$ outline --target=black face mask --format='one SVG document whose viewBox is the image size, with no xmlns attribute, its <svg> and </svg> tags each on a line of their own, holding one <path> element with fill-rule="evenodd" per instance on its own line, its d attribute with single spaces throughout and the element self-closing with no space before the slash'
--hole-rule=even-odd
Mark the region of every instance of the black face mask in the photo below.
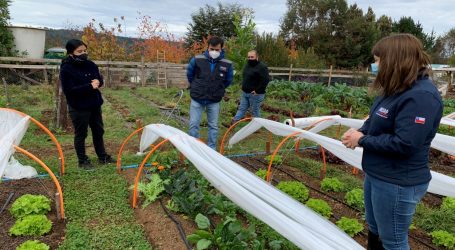
<svg viewBox="0 0 455 250">
<path fill-rule="evenodd" d="M 73 55 L 73 59 L 74 58 L 76 62 L 84 62 L 88 60 L 88 54 L 84 53 L 84 54 L 77 55 Z"/>
<path fill-rule="evenodd" d="M 248 65 L 253 67 L 257 65 L 259 62 L 258 60 L 248 60 Z"/>
</svg>

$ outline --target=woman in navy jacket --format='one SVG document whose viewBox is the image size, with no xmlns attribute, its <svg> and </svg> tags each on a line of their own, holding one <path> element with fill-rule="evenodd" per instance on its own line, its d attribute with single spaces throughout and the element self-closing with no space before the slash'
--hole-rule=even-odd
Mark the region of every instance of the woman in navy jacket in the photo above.
<svg viewBox="0 0 455 250">
<path fill-rule="evenodd" d="M 79 167 L 87 169 L 93 168 L 91 163 L 85 152 L 85 140 L 87 136 L 88 128 L 90 126 L 92 133 L 94 147 L 100 163 L 112 163 L 115 161 L 105 151 L 103 136 L 104 132 L 101 108 L 103 101 L 99 89 L 103 84 L 103 80 L 96 64 L 87 58 L 87 45 L 80 40 L 74 39 L 68 41 L 66 45 L 67 57 L 62 61 L 60 73 L 60 77 L 62 88 L 67 100 L 69 112 L 73 124 L 75 136 L 74 139 L 74 144 L 78 159 Z"/>
<path fill-rule="evenodd" d="M 417 204 L 426 193 L 431 177 L 428 161 L 430 145 L 437 131 L 442 114 L 443 106 L 441 98 L 437 89 L 429 78 L 427 67 L 430 63 L 429 56 L 425 53 L 421 42 L 415 37 L 409 34 L 398 34 L 381 39 L 374 47 L 372 51 L 378 67 L 378 74 L 374 82 L 373 87 L 380 92 L 370 110 L 369 117 L 361 128 L 357 131 L 351 129 L 342 136 L 343 144 L 350 148 L 363 147 L 362 169 L 365 173 L 364 190 L 366 217 L 369 228 L 368 249 L 409 249 L 408 238 L 408 231 Z"/>
</svg>

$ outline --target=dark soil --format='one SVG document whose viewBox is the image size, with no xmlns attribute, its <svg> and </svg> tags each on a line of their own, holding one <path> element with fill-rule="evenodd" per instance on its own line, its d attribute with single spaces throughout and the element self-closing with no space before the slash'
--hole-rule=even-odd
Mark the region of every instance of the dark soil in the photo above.
<svg viewBox="0 0 455 250">
<path fill-rule="evenodd" d="M 287 172 L 310 188 L 310 197 L 324 200 L 331 206 L 333 214 L 330 220 L 334 223 L 343 216 L 353 218 L 361 219 L 363 214 L 358 211 L 343 203 L 345 193 L 323 192 L 320 188 L 320 180 L 308 175 L 300 170 L 283 164 L 278 168 Z M 409 241 L 411 249 L 440 249 L 432 244 L 431 239 L 424 231 L 418 229 L 410 231 Z M 266 168 L 267 166 L 261 159 L 247 158 L 237 158 L 235 161 L 253 172 L 257 171 L 256 167 Z M 295 180 L 287 174 L 280 171 L 275 171 L 272 178 L 274 182 L 283 181 Z M 365 223 L 365 228 L 362 233 L 354 237 L 357 242 L 366 248 L 367 242 L 367 226 Z M 428 194 L 424 197 L 424 202 L 427 202 L 434 206 L 438 203 L 441 203 L 439 196 Z M 338 165 L 343 169 L 351 174 L 352 167 L 345 165 Z M 362 171 L 357 175 L 359 178 L 363 178 Z M 254 168 L 251 166 L 257 166 Z"/>
<path fill-rule="evenodd" d="M 166 214 L 158 201 L 151 204 L 144 208 L 142 208 L 141 200 L 139 197 L 138 207 L 134 211 L 135 217 L 138 223 L 142 225 L 146 235 L 151 243 L 156 249 L 171 250 L 185 250 L 187 249 L 180 235 L 176 225 Z M 177 214 L 171 211 L 170 212 L 181 224 L 186 235 L 190 234 L 196 230 L 197 228 L 193 220 L 181 214 Z M 130 169 L 123 171 L 123 173 L 128 182 L 129 186 L 134 184 L 134 180 L 137 173 L 138 169 Z M 168 197 L 163 198 L 163 205 L 167 204 Z M 130 193 L 132 198 L 132 190 Z"/>
<path fill-rule="evenodd" d="M 4 211 L 0 215 L 0 249 L 10 250 L 15 248 L 27 240 L 38 240 L 50 246 L 51 249 L 56 249 L 65 237 L 65 233 L 66 223 L 57 219 L 55 207 L 54 194 L 56 193 L 54 183 L 50 180 L 38 179 L 25 179 L 14 181 L 7 181 L 0 183 L 0 207 L 3 207 L 10 193 L 14 192 L 13 198 Z M 51 221 L 53 225 L 51 231 L 46 235 L 39 237 L 22 236 L 18 237 L 9 236 L 8 231 L 13 226 L 16 221 L 14 217 L 11 216 L 9 209 L 14 201 L 15 200 L 25 194 L 36 194 L 34 195 L 42 194 L 49 198 L 52 202 L 51 206 L 52 210 L 47 216 Z"/>
</svg>

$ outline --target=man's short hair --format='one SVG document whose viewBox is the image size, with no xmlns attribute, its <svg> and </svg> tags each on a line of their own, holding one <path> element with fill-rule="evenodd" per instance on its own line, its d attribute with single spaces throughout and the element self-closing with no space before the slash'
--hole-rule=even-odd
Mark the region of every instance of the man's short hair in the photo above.
<svg viewBox="0 0 455 250">
<path fill-rule="evenodd" d="M 208 45 L 215 46 L 219 45 L 220 43 L 222 49 L 224 45 L 224 43 L 223 39 L 220 39 L 222 38 L 215 36 L 211 36 L 213 37 L 210 37 L 208 41 Z"/>
<path fill-rule="evenodd" d="M 248 53 L 252 52 L 255 53 L 256 57 L 260 56 L 259 55 L 257 51 L 258 50 L 253 49 L 253 50 L 248 51 Z"/>
</svg>

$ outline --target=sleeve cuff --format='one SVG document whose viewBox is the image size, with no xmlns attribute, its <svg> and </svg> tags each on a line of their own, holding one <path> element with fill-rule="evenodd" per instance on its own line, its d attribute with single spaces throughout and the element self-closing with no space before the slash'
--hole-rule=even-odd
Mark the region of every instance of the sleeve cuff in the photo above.
<svg viewBox="0 0 455 250">
<path fill-rule="evenodd" d="M 358 144 L 360 146 L 364 146 L 362 145 L 365 140 L 368 136 L 369 135 L 364 135 L 359 139 Z"/>
</svg>

